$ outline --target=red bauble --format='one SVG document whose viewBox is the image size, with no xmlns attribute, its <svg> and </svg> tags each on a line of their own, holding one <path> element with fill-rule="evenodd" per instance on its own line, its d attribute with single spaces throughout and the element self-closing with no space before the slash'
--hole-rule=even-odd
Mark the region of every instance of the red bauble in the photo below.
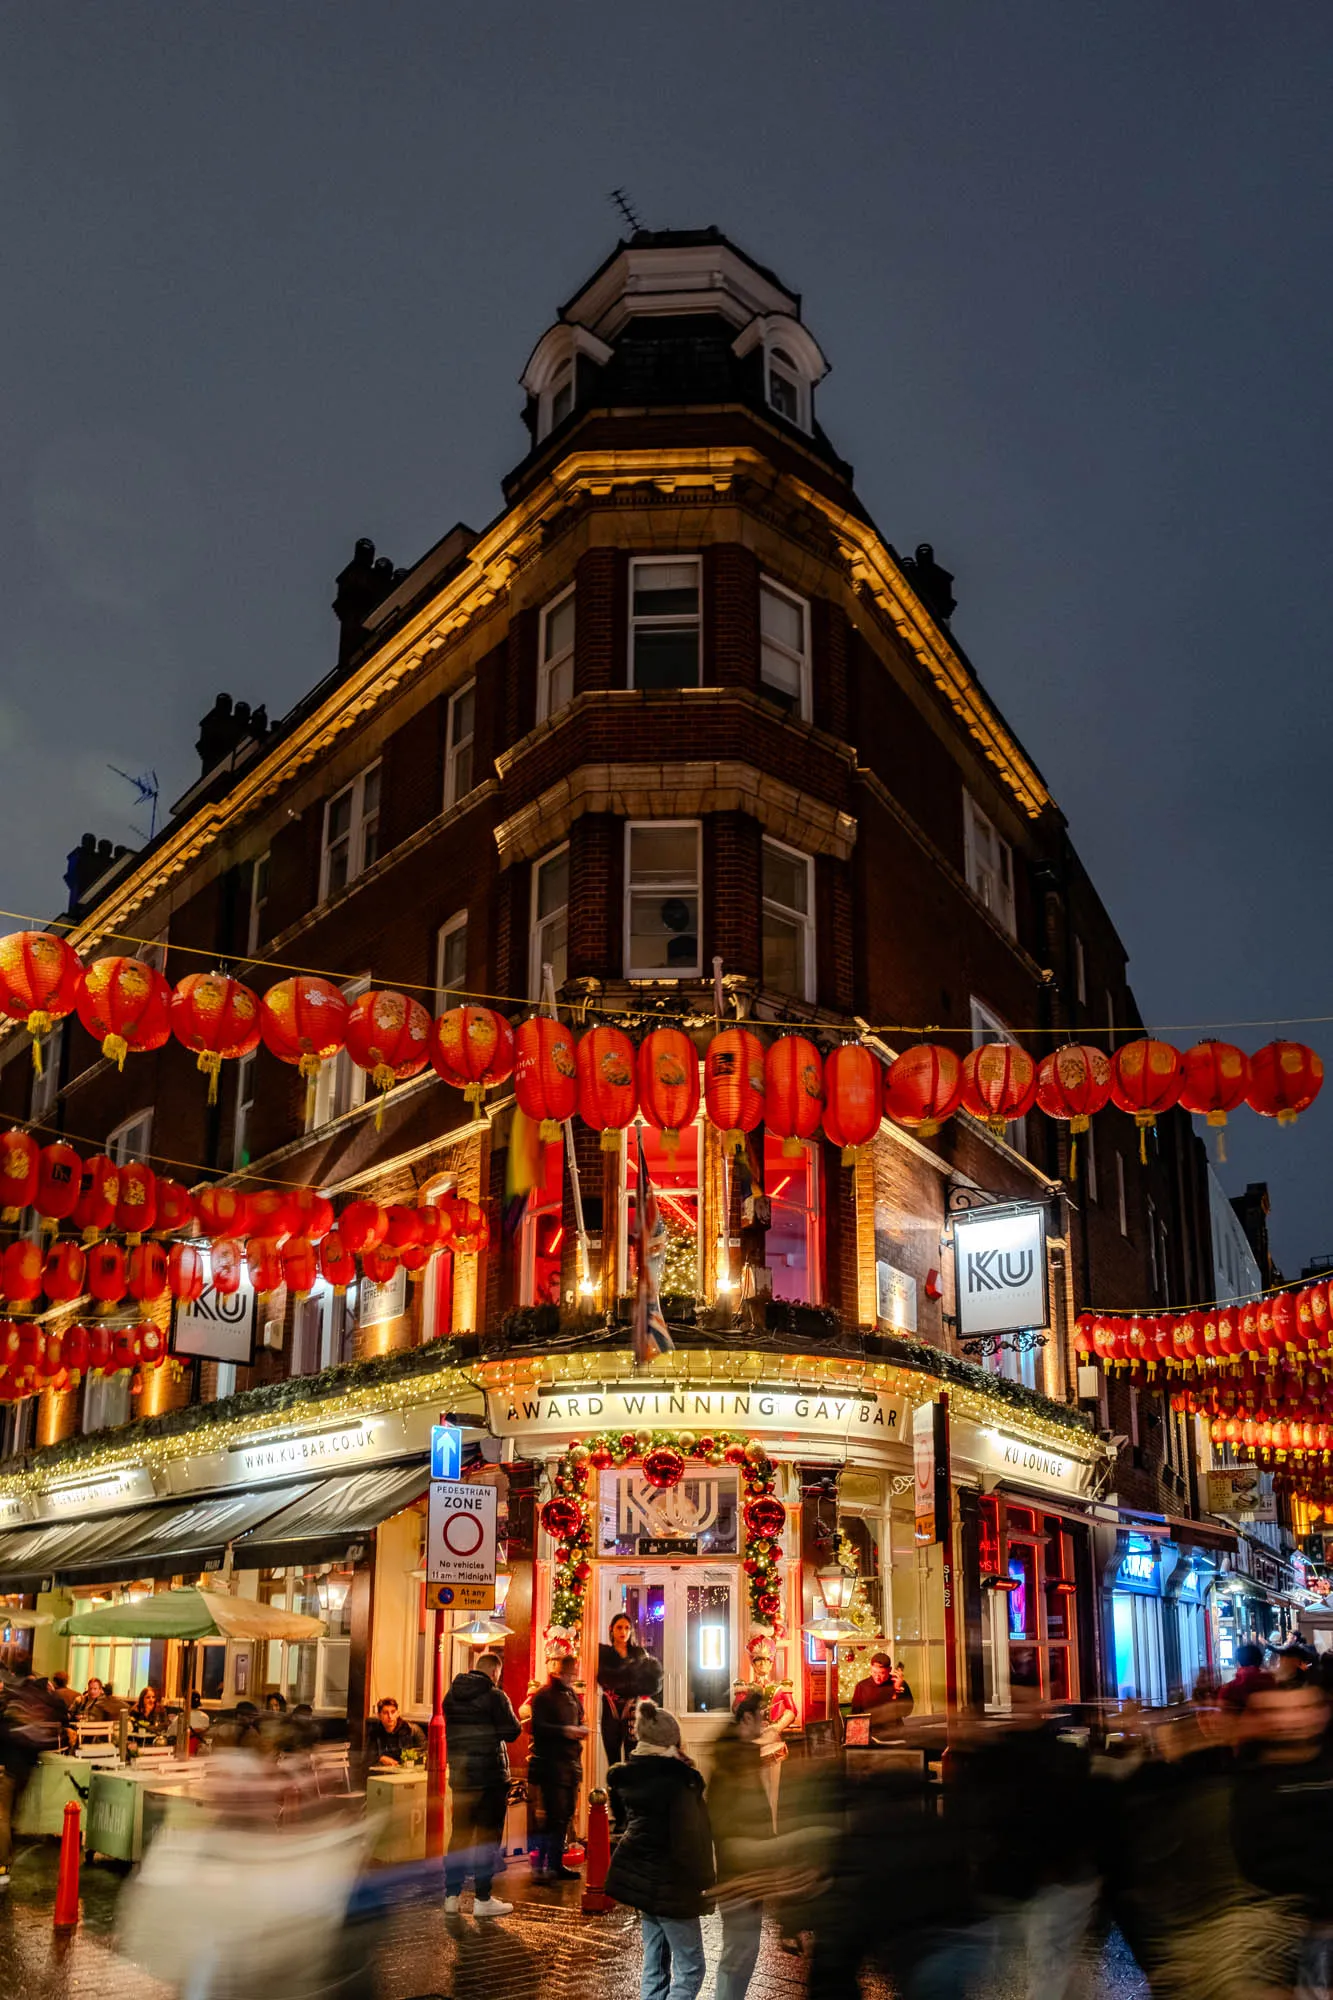
<svg viewBox="0 0 1333 2000">
<path fill-rule="evenodd" d="M 577 1534 L 583 1523 L 582 1511 L 574 1501 L 557 1496 L 546 1501 L 540 1511 L 541 1525 L 554 1540 L 562 1542 Z"/>
<path fill-rule="evenodd" d="M 643 1474 L 648 1483 L 659 1490 L 668 1489 L 678 1484 L 683 1476 L 685 1468 L 685 1460 L 683 1455 L 676 1447 L 662 1446 L 651 1449 L 643 1458 Z"/>
<path fill-rule="evenodd" d="M 760 1618 L 771 1624 L 776 1618 L 781 1608 L 781 1598 L 772 1591 L 760 1592 L 755 1601 L 755 1611 Z"/>
<path fill-rule="evenodd" d="M 608 1469 L 614 1462 L 614 1455 L 608 1447 L 600 1446 L 589 1449 L 589 1463 L 597 1470 Z"/>
<path fill-rule="evenodd" d="M 732 1465 L 742 1465 L 746 1463 L 747 1455 L 746 1446 L 734 1444 L 725 1448 L 724 1457 L 725 1462 Z"/>
<path fill-rule="evenodd" d="M 786 1515 L 782 1502 L 770 1496 L 763 1496 L 750 1501 L 744 1506 L 744 1518 L 747 1529 L 752 1536 L 768 1539 L 775 1539 L 781 1534 L 785 1525 Z"/>
</svg>

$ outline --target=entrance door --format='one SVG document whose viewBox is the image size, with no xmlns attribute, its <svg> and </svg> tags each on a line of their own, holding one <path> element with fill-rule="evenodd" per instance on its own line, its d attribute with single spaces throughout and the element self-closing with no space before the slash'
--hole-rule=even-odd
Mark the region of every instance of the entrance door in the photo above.
<svg viewBox="0 0 1333 2000">
<path fill-rule="evenodd" d="M 719 1733 L 729 1714 L 733 1682 L 738 1678 L 739 1570 L 732 1564 L 637 1565 L 605 1563 L 602 1567 L 601 1637 L 608 1634 L 612 1618 L 624 1612 L 632 1622 L 634 1639 L 659 1662 L 663 1674 L 662 1705 L 678 1716 L 686 1748 L 694 1755 Z M 605 1769 L 599 1744 L 599 1774 Z"/>
</svg>

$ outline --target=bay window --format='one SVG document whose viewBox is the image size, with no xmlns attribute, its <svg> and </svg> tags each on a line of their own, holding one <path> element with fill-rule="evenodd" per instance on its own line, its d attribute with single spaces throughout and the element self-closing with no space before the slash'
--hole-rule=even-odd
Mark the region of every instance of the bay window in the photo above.
<svg viewBox="0 0 1333 2000">
<path fill-rule="evenodd" d="M 763 840 L 763 885 L 762 942 L 764 986 L 811 1003 L 814 999 L 815 979 L 812 858 L 767 837 Z"/>
<path fill-rule="evenodd" d="M 701 565 L 699 557 L 680 558 L 635 558 L 630 564 L 630 686 L 636 688 L 684 688 L 701 686 Z"/>
<path fill-rule="evenodd" d="M 760 591 L 761 681 L 763 694 L 803 720 L 809 718 L 810 649 L 809 644 L 809 608 L 807 602 L 769 579 L 763 578 Z"/>
<path fill-rule="evenodd" d="M 569 848 L 567 843 L 534 864 L 532 875 L 530 932 L 529 992 L 534 1001 L 543 998 L 542 967 L 550 964 L 557 991 L 567 978 L 567 926 L 569 891 Z"/>
<path fill-rule="evenodd" d="M 629 822 L 626 830 L 625 977 L 642 979 L 696 977 L 700 975 L 701 827 L 698 821 Z"/>
<path fill-rule="evenodd" d="M 537 705 L 537 721 L 543 721 L 557 713 L 572 699 L 574 672 L 575 594 L 572 586 L 543 607 L 540 618 Z"/>
</svg>

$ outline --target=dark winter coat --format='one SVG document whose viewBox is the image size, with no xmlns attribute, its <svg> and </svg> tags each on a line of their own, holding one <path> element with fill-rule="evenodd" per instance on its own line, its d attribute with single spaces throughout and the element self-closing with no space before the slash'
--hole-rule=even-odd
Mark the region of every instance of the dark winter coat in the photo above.
<svg viewBox="0 0 1333 2000">
<path fill-rule="evenodd" d="M 567 1727 L 582 1725 L 584 1720 L 583 1702 L 576 1690 L 560 1681 L 549 1680 L 533 1695 L 530 1706 L 532 1750 L 529 1767 L 534 1777 L 569 1775 L 577 1776 L 582 1767 L 583 1739 L 565 1734 Z"/>
<path fill-rule="evenodd" d="M 471 1670 L 456 1676 L 442 1702 L 446 1728 L 446 1757 L 450 1781 L 455 1790 L 472 1790 L 509 1780 L 507 1744 L 518 1739 L 522 1727 L 507 1696 L 483 1671 Z"/>
<path fill-rule="evenodd" d="M 606 1880 L 606 1891 L 618 1901 L 661 1918 L 699 1917 L 707 1907 L 707 1893 L 715 1879 L 711 1829 L 701 1773 L 677 1757 L 636 1754 L 610 1770 L 607 1781 L 617 1813 L 626 1828 L 615 1848 Z"/>
<path fill-rule="evenodd" d="M 663 1677 L 660 1663 L 642 1646 L 631 1644 L 625 1656 L 621 1656 L 612 1644 L 604 1643 L 599 1646 L 597 1677 L 599 1688 L 613 1699 L 617 1710 L 622 1710 L 628 1701 L 646 1698 L 656 1700 L 660 1698 Z"/>
<path fill-rule="evenodd" d="M 772 1843 L 774 1834 L 771 1803 L 765 1783 L 763 1759 L 757 1742 L 742 1740 L 732 1727 L 714 1745 L 714 1763 L 706 1797 L 719 1868 L 724 1875 L 743 1874 L 764 1864 L 753 1852 L 753 1843 Z"/>
</svg>

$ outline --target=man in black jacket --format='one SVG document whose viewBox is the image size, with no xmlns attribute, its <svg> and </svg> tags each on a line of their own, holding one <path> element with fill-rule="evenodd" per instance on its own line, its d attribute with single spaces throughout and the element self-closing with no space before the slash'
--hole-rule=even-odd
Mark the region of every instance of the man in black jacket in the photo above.
<svg viewBox="0 0 1333 2000">
<path fill-rule="evenodd" d="M 507 1696 L 498 1686 L 503 1664 L 500 1654 L 484 1653 L 473 1669 L 456 1676 L 444 1699 L 446 1755 L 451 1796 L 452 1820 L 446 1867 L 446 1914 L 457 1913 L 466 1876 L 472 1874 L 475 1880 L 474 1916 L 495 1917 L 509 1915 L 513 1906 L 491 1895 L 497 1850 L 502 1835 L 509 1790 L 508 1744 L 518 1738 L 522 1727 Z"/>
<path fill-rule="evenodd" d="M 569 1827 L 574 1815 L 582 1769 L 583 1741 L 587 1734 L 582 1701 L 574 1685 L 578 1669 L 573 1655 L 557 1655 L 548 1662 L 548 1680 L 531 1698 L 532 1752 L 527 1773 L 539 1792 L 542 1808 L 542 1828 L 535 1881 L 552 1882 L 577 1879 L 577 1871 L 565 1867 L 563 1857 Z"/>
</svg>

